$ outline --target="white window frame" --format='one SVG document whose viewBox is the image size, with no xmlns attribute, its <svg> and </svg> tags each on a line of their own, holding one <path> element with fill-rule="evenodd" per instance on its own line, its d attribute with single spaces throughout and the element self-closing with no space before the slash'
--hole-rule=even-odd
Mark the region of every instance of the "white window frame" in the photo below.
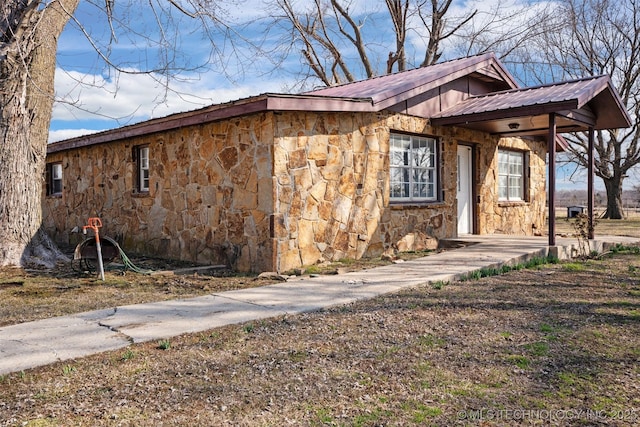
<svg viewBox="0 0 640 427">
<path fill-rule="evenodd" d="M 140 146 L 137 150 L 137 173 L 138 181 L 137 190 L 140 192 L 149 192 L 149 169 L 149 156 L 150 152 L 149 150 L 149 146 Z"/>
<path fill-rule="evenodd" d="M 390 133 L 390 202 L 433 202 L 439 200 L 439 172 L 438 168 L 439 160 L 438 140 L 431 137 L 394 133 Z"/>
<path fill-rule="evenodd" d="M 500 201 L 525 201 L 526 174 L 525 172 L 526 160 L 525 152 L 506 149 L 498 149 L 498 195 Z"/>
<path fill-rule="evenodd" d="M 61 195 L 63 190 L 63 176 L 62 163 L 50 163 L 47 170 L 48 174 L 48 195 Z"/>
</svg>

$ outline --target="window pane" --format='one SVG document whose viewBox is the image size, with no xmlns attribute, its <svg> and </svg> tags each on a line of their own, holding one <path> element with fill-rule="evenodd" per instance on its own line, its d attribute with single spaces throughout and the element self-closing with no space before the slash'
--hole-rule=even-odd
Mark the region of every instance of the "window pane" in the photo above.
<svg viewBox="0 0 640 427">
<path fill-rule="evenodd" d="M 499 176 L 499 198 L 502 199 L 508 199 L 508 185 L 507 187 L 508 177 L 506 176 L 501 176 L 503 175 Z"/>
<path fill-rule="evenodd" d="M 149 147 L 140 147 L 138 151 L 138 180 L 139 178 L 138 187 L 139 191 L 149 191 Z"/>
<path fill-rule="evenodd" d="M 498 154 L 499 172 L 499 179 L 498 186 L 499 198 L 505 200 L 523 200 L 524 196 L 524 153 L 520 152 L 505 150 L 499 150 Z"/>
<path fill-rule="evenodd" d="M 62 179 L 62 165 L 60 164 L 53 164 L 52 167 L 52 176 L 54 180 L 61 179 Z"/>
<path fill-rule="evenodd" d="M 436 181 L 437 173 L 436 167 L 437 163 L 436 139 L 404 135 L 390 135 L 390 161 L 391 165 L 390 172 L 391 197 L 413 200 L 426 200 L 435 199 L 437 183 Z"/>
</svg>

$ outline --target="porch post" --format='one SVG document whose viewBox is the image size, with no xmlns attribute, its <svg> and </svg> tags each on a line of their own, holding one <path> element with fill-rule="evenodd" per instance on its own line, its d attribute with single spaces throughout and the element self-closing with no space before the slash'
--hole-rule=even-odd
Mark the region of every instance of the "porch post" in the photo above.
<svg viewBox="0 0 640 427">
<path fill-rule="evenodd" d="M 548 166 L 549 182 L 548 207 L 549 211 L 548 226 L 548 242 L 549 246 L 555 246 L 556 242 L 555 235 L 555 197 L 556 163 L 555 159 L 556 153 L 556 120 L 555 113 L 549 113 L 549 120 L 548 149 L 549 162 Z"/>
<path fill-rule="evenodd" d="M 588 238 L 593 240 L 594 236 L 594 139 L 595 135 L 593 127 L 589 127 L 588 136 L 588 200 L 587 204 L 588 214 Z"/>
</svg>

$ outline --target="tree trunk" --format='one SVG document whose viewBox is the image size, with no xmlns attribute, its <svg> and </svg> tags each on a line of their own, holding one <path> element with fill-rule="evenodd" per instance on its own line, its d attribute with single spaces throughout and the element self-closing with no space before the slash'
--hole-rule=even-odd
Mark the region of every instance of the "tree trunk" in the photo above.
<svg viewBox="0 0 640 427">
<path fill-rule="evenodd" d="M 613 178 L 603 179 L 607 195 L 607 208 L 603 218 L 614 219 L 623 219 L 622 189 L 622 177 L 614 176 Z"/>
<path fill-rule="evenodd" d="M 48 134 L 53 103 L 57 40 L 80 0 L 63 0 L 38 9 L 39 1 L 9 0 L 0 10 L 2 21 L 0 25 L 0 266 L 35 263 L 50 266 L 63 256 L 42 230 L 42 207 L 41 203 Z"/>
</svg>

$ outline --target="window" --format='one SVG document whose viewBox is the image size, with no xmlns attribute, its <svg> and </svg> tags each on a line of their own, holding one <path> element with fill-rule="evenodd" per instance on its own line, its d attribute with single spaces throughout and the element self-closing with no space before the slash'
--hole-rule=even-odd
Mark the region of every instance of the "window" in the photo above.
<svg viewBox="0 0 640 427">
<path fill-rule="evenodd" d="M 61 195 L 63 186 L 62 183 L 62 163 L 50 163 L 46 165 L 46 193 L 48 196 L 57 195 Z"/>
<path fill-rule="evenodd" d="M 149 146 L 140 146 L 136 147 L 137 161 L 137 192 L 149 192 Z"/>
<path fill-rule="evenodd" d="M 437 141 L 433 138 L 396 134 L 390 134 L 390 171 L 391 201 L 433 201 L 438 200 Z"/>
<path fill-rule="evenodd" d="M 521 201 L 525 200 L 525 153 L 516 151 L 504 150 L 498 150 L 498 176 L 499 200 L 516 201 Z"/>
</svg>

